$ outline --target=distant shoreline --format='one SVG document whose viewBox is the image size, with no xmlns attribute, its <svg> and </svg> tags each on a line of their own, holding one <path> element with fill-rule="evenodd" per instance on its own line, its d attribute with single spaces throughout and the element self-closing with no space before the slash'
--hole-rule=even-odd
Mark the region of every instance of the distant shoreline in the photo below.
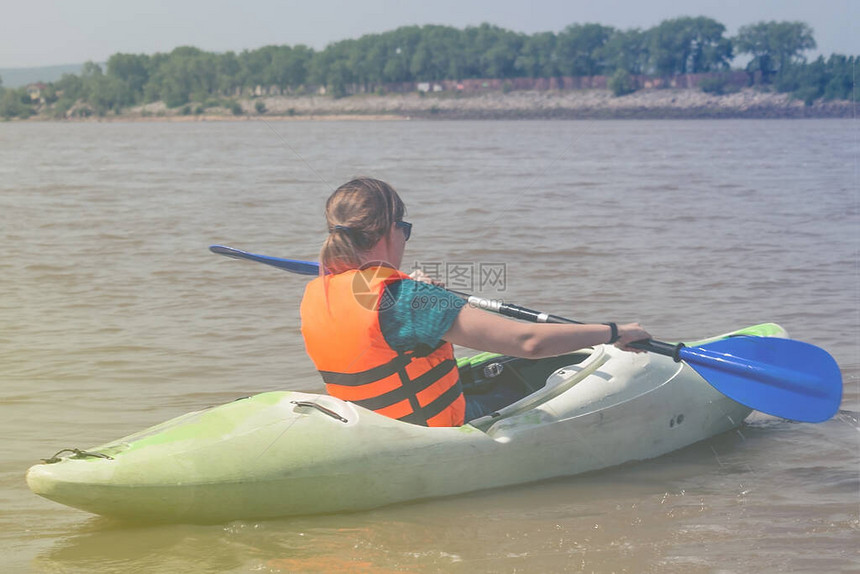
<svg viewBox="0 0 860 574">
<path fill-rule="evenodd" d="M 715 95 L 691 89 L 659 89 L 643 90 L 616 98 L 609 90 L 524 91 L 496 91 L 473 94 L 438 93 L 434 94 L 409 93 L 376 95 L 364 94 L 339 98 L 317 95 L 289 96 L 266 96 L 238 100 L 242 113 L 236 116 L 229 108 L 213 107 L 205 109 L 194 103 L 170 109 L 160 102 L 129 108 L 118 114 L 60 119 L 49 118 L 44 112 L 25 121 L 70 121 L 74 122 L 113 121 L 241 121 L 264 120 L 371 120 L 382 121 L 414 119 L 465 120 L 566 119 L 771 119 L 818 118 L 856 118 L 857 104 L 850 101 L 817 101 L 810 106 L 785 94 L 762 92 L 749 88 L 731 94 Z"/>
</svg>

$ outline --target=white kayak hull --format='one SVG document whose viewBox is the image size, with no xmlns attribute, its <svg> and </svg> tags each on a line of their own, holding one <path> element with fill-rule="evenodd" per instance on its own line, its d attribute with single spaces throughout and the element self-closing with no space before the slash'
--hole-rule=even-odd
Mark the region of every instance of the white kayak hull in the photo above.
<svg viewBox="0 0 860 574">
<path fill-rule="evenodd" d="M 582 473 L 660 456 L 739 426 L 752 411 L 717 392 L 690 367 L 659 355 L 625 353 L 607 345 L 584 351 L 578 363 L 553 371 L 540 389 L 494 414 L 457 428 L 428 428 L 399 422 L 329 396 L 296 392 L 265 393 L 206 410 L 191 413 L 122 439 L 31 467 L 26 480 L 33 492 L 60 503 L 101 515 L 137 520 L 202 523 L 367 509 L 403 501 L 431 498 Z M 768 324 L 767 336 L 786 336 L 780 327 Z"/>
</svg>

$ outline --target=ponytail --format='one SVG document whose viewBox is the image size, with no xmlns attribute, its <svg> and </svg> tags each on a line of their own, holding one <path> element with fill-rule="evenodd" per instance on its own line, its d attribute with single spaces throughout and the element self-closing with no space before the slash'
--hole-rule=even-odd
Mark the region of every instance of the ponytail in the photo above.
<svg viewBox="0 0 860 574">
<path fill-rule="evenodd" d="M 379 242 L 390 231 L 392 223 L 402 220 L 405 213 L 405 206 L 395 190 L 385 182 L 367 177 L 359 177 L 341 186 L 327 199 L 325 212 L 329 235 L 324 242 L 320 255 L 320 272 L 340 273 L 352 269 L 360 268 L 363 262 L 361 255 Z"/>
</svg>

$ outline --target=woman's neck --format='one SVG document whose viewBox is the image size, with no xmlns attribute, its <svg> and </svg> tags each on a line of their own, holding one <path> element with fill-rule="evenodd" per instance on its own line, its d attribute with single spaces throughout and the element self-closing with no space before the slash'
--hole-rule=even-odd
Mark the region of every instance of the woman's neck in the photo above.
<svg viewBox="0 0 860 574">
<path fill-rule="evenodd" d="M 392 243 L 389 237 L 385 236 L 372 247 L 368 250 L 360 254 L 362 266 L 373 265 L 381 265 L 391 267 L 398 270 L 402 256 L 398 257 L 394 251 Z"/>
</svg>

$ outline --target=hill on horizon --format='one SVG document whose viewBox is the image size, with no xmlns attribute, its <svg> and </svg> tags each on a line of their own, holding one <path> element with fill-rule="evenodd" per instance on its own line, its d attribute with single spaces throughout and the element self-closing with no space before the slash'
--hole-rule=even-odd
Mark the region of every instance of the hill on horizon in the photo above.
<svg viewBox="0 0 860 574">
<path fill-rule="evenodd" d="M 6 88 L 18 88 L 32 83 L 39 82 L 49 83 L 57 81 L 65 74 L 71 74 L 80 75 L 81 71 L 83 67 L 83 63 L 79 64 L 72 64 L 48 66 L 20 68 L 0 68 L 0 78 L 2 78 L 2 86 Z"/>
</svg>

